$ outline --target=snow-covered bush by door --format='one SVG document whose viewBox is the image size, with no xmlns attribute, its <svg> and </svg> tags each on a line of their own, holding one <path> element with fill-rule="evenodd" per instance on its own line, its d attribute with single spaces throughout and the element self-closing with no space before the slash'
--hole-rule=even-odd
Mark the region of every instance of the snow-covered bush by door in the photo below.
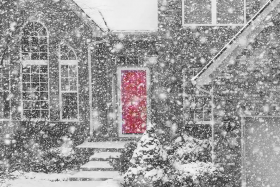
<svg viewBox="0 0 280 187">
<path fill-rule="evenodd" d="M 150 125 L 138 143 L 137 147 L 133 154 L 131 161 L 131 167 L 127 171 L 124 176 L 124 186 L 134 187 L 152 186 L 165 186 L 168 182 L 167 171 L 168 173 L 167 161 L 167 155 L 161 144 L 157 138 L 155 131 L 152 125 Z"/>
<path fill-rule="evenodd" d="M 180 187 L 184 186 L 191 187 L 226 186 L 227 182 L 227 177 L 221 172 L 219 167 L 212 163 L 211 156 L 211 150 L 212 148 L 209 139 L 199 139 L 186 135 L 180 136 L 168 145 L 163 148 L 157 137 L 153 127 L 150 127 L 144 134 L 138 143 L 130 162 L 130 167 L 124 175 L 124 187 L 132 187 L 139 186 L 160 187 L 164 186 L 169 187 Z"/>
</svg>

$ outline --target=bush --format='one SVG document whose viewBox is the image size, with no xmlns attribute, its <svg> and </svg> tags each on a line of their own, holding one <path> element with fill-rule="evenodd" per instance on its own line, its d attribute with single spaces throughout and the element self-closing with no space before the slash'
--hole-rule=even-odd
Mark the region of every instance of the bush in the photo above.
<svg viewBox="0 0 280 187">
<path fill-rule="evenodd" d="M 112 167 L 116 170 L 120 172 L 121 174 L 125 173 L 128 169 L 130 165 L 130 161 L 133 155 L 133 153 L 137 146 L 137 143 L 135 142 L 130 142 L 125 145 L 125 149 L 121 151 L 121 154 L 119 159 L 111 159 L 109 162 Z"/>
<path fill-rule="evenodd" d="M 124 186 L 131 187 L 156 186 L 166 186 L 169 181 L 167 176 L 168 170 L 168 164 L 167 155 L 161 144 L 156 136 L 154 128 L 150 125 L 144 134 L 139 142 L 138 141 L 137 147 L 133 153 L 132 159 L 130 161 L 130 166 L 124 175 Z"/>
<path fill-rule="evenodd" d="M 228 182 L 227 176 L 221 171 L 219 167 L 211 162 L 211 150 L 212 148 L 209 139 L 199 139 L 183 134 L 168 145 L 163 148 L 157 137 L 153 128 L 147 130 L 138 143 L 130 162 L 125 165 L 129 166 L 124 175 L 124 186 L 135 187 L 178 187 L 184 186 L 189 187 L 220 186 L 218 187 L 226 186 Z"/>
<path fill-rule="evenodd" d="M 171 169 L 173 174 L 170 179 L 174 185 L 179 187 L 182 186 L 198 187 L 207 186 L 223 186 L 227 184 L 227 179 L 225 174 L 223 174 L 219 167 L 211 162 L 211 145 L 209 139 L 199 139 L 191 137 L 187 135 L 183 135 L 182 137 L 177 138 L 174 142 L 170 144 L 168 148 L 169 158 Z"/>
<path fill-rule="evenodd" d="M 61 125 L 55 124 L 51 124 L 43 122 L 36 122 L 26 121 L 21 123 L 14 133 L 14 134 L 9 137 L 6 137 L 5 141 L 0 144 L 0 149 L 3 150 L 2 159 L 5 161 L 6 165 L 10 172 L 17 170 L 21 170 L 27 172 L 31 171 L 38 172 L 43 172 L 47 173 L 52 172 L 60 172 L 66 169 L 72 169 L 76 168 L 81 164 L 86 162 L 88 160 L 80 153 L 78 153 L 73 150 L 74 143 L 72 139 L 80 130 L 76 130 L 74 126 L 68 126 L 68 128 L 66 124 Z"/>
</svg>

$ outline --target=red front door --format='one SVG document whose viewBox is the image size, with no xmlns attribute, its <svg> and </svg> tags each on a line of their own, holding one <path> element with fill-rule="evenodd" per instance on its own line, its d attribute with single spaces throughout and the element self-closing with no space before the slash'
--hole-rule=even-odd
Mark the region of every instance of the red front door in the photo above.
<svg viewBox="0 0 280 187">
<path fill-rule="evenodd" d="M 140 134 L 145 132 L 147 124 L 147 70 L 121 70 L 121 107 L 122 129 L 122 134 Z"/>
</svg>

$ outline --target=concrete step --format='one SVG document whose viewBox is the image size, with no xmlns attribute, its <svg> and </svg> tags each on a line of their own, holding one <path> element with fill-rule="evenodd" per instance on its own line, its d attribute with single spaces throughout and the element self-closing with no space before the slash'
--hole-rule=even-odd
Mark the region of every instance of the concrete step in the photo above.
<svg viewBox="0 0 280 187">
<path fill-rule="evenodd" d="M 108 161 L 91 161 L 87 163 L 80 167 L 81 170 L 84 171 L 111 171 L 115 169 L 110 165 Z"/>
<path fill-rule="evenodd" d="M 74 174 L 70 177 L 69 178 L 70 181 L 102 181 L 115 178 L 118 177 L 120 177 L 120 174 L 116 171 L 81 171 Z"/>
<path fill-rule="evenodd" d="M 91 156 L 90 155 L 90 159 L 89 157 L 90 161 L 105 160 L 109 160 L 110 158 L 114 159 L 118 159 L 120 157 L 121 153 L 119 152 L 99 152 L 97 153 L 96 153 Z"/>
<path fill-rule="evenodd" d="M 103 142 L 85 142 L 75 148 L 82 149 L 91 149 L 108 150 L 118 150 L 116 151 L 123 149 L 124 149 L 125 144 L 129 142 L 130 141 L 107 141 Z"/>
</svg>

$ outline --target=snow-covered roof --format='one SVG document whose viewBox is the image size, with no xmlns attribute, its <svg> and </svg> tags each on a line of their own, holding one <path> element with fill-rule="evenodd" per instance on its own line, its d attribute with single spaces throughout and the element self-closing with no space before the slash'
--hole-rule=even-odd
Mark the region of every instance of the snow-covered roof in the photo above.
<svg viewBox="0 0 280 187">
<path fill-rule="evenodd" d="M 157 0 L 74 0 L 81 9 L 96 23 L 104 30 L 109 30 L 115 32 L 152 32 L 157 30 L 158 24 L 158 5 Z"/>
<path fill-rule="evenodd" d="M 73 12 L 86 24 L 92 29 L 93 36 L 100 37 L 102 35 L 102 31 L 104 31 L 87 15 L 83 10 L 83 9 L 76 4 L 74 0 L 65 0 L 66 3 Z"/>
<path fill-rule="evenodd" d="M 231 61 L 226 58 L 237 56 L 242 49 L 246 48 L 250 41 L 252 41 L 265 27 L 271 21 L 270 18 L 279 13 L 280 0 L 269 0 L 256 14 L 227 44 L 221 49 L 221 51 L 210 60 L 195 77 L 193 77 L 192 81 L 195 81 L 197 86 L 200 86 L 209 84 L 211 80 L 210 75 L 218 68 L 222 65 L 225 66 Z"/>
</svg>

